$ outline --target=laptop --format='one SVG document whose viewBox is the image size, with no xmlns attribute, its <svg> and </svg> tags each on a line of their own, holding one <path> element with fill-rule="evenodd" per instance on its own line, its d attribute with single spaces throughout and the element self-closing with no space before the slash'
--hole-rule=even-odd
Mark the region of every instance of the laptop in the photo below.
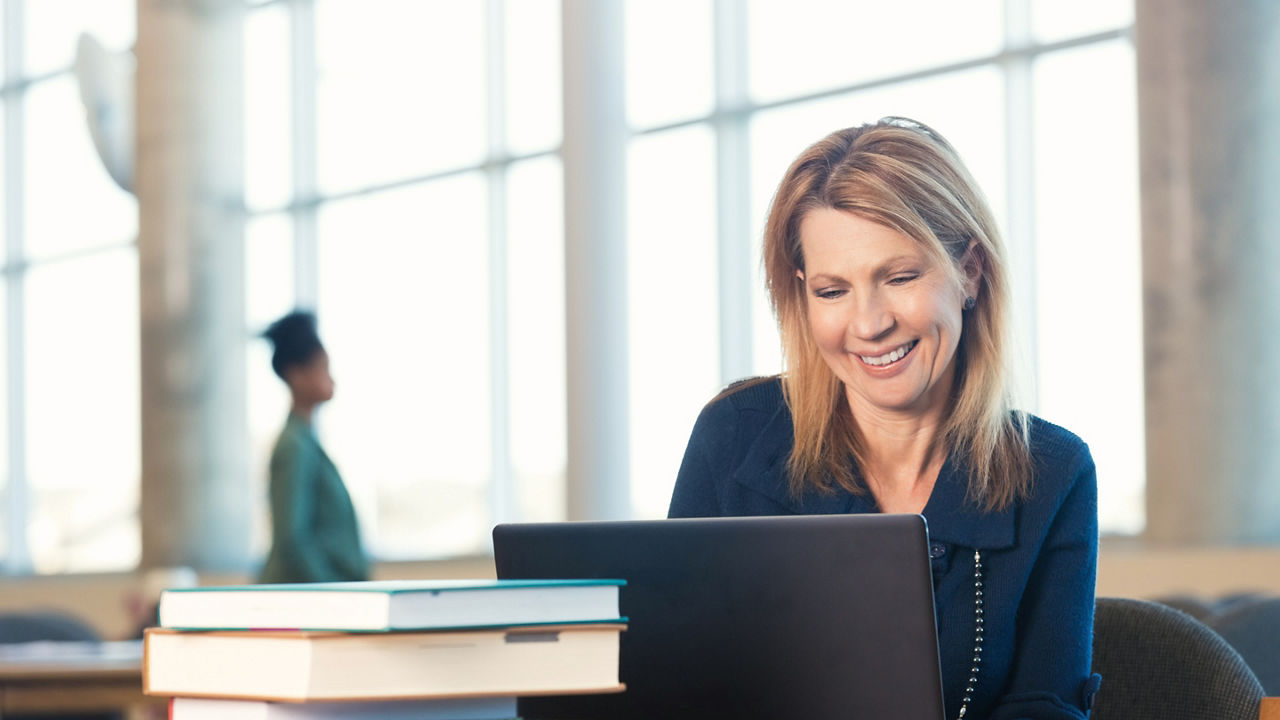
<svg viewBox="0 0 1280 720">
<path fill-rule="evenodd" d="M 619 678 L 628 688 L 621 694 L 521 698 L 518 711 L 527 720 L 614 720 L 670 718 L 759 718 L 944 720 L 944 708 L 926 524 L 922 515 L 863 514 L 588 522 L 500 524 L 493 531 L 497 577 L 507 579 L 558 578 L 623 578 L 619 610 L 630 622 L 621 639 Z"/>
</svg>

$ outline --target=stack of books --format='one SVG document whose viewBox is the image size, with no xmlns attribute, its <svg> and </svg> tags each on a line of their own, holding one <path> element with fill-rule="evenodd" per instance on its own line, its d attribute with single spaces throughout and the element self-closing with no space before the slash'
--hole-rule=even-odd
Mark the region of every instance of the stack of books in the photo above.
<svg viewBox="0 0 1280 720">
<path fill-rule="evenodd" d="M 627 622 L 619 614 L 618 595 L 622 580 L 445 580 L 228 586 L 166 590 L 160 597 L 159 627 L 147 629 L 144 639 L 143 688 L 148 695 L 171 696 L 170 720 L 304 720 L 316 718 L 447 720 L 492 720 L 516 717 L 515 697 L 528 695 L 621 692 L 618 669 L 619 637 Z"/>
</svg>

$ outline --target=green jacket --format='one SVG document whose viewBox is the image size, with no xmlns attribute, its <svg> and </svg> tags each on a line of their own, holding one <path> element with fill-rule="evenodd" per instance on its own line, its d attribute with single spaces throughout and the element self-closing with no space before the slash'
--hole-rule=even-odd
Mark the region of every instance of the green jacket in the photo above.
<svg viewBox="0 0 1280 720">
<path fill-rule="evenodd" d="M 284 583 L 368 580 L 368 561 L 363 551 L 356 517 L 350 497 L 335 466 L 321 447 L 309 423 L 291 413 L 271 455 L 269 490 L 272 525 L 272 547 L 260 576 L 260 582 Z"/>
</svg>

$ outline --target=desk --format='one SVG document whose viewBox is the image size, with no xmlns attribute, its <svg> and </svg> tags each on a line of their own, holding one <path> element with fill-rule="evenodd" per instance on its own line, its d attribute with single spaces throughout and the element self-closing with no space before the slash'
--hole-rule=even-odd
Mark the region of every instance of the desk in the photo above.
<svg viewBox="0 0 1280 720">
<path fill-rule="evenodd" d="M 164 707 L 168 699 L 143 696 L 141 687 L 142 641 L 101 642 L 42 642 L 0 645 L 0 718 L 11 713 L 87 712 L 121 710 L 147 705 Z"/>
</svg>

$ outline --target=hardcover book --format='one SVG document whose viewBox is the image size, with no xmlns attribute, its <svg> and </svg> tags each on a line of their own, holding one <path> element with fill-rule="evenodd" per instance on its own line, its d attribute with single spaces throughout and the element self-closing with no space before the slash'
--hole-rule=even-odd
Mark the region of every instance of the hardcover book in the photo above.
<svg viewBox="0 0 1280 720">
<path fill-rule="evenodd" d="M 170 701 L 169 720 L 513 720 L 517 718 L 516 701 L 511 697 L 392 701 L 289 703 L 180 697 Z"/>
<path fill-rule="evenodd" d="M 159 601 L 159 622 L 162 627 L 181 629 L 290 629 L 382 632 L 400 630 L 501 627 L 521 625 L 597 622 L 619 623 L 618 595 L 622 580 L 405 580 L 356 582 L 195 587 L 165 590 Z"/>
<path fill-rule="evenodd" d="M 287 631 L 220 631 L 186 632 L 150 627 L 144 637 L 143 688 L 146 694 L 279 701 L 399 699 L 617 692 L 623 689 L 618 678 L 619 636 L 626 626 L 619 624 L 580 624 L 463 631 L 366 633 Z"/>
</svg>

